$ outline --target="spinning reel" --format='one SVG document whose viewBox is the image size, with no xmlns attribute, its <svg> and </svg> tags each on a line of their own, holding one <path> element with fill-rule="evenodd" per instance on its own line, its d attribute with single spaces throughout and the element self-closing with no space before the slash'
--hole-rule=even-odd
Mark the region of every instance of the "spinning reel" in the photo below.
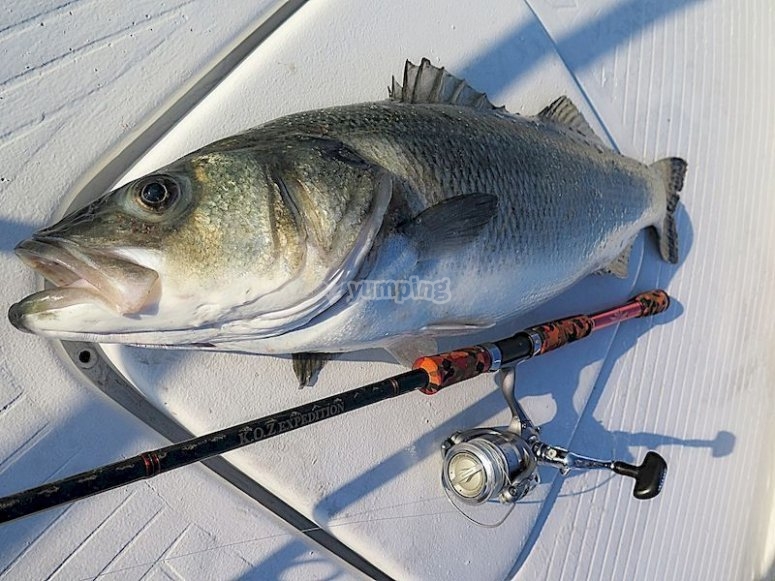
<svg viewBox="0 0 775 581">
<path fill-rule="evenodd" d="M 541 442 L 539 427 L 535 426 L 517 400 L 515 393 L 515 368 L 509 367 L 499 371 L 502 392 L 512 413 L 511 423 L 506 428 L 479 428 L 456 432 L 442 444 L 443 463 L 442 480 L 446 494 L 455 506 L 469 518 L 460 502 L 466 505 L 479 505 L 490 502 L 512 505 L 529 494 L 540 482 L 538 464 L 554 465 L 564 476 L 572 469 L 605 469 L 634 479 L 633 497 L 642 500 L 652 499 L 660 493 L 667 471 L 667 464 L 660 455 L 652 451 L 647 453 L 641 465 L 635 466 L 621 461 L 601 460 L 580 455 L 560 447 Z"/>
</svg>

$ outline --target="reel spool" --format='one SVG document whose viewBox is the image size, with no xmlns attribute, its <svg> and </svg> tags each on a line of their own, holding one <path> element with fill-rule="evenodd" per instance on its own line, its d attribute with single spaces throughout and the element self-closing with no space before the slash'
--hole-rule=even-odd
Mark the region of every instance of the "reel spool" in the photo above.
<svg viewBox="0 0 775 581">
<path fill-rule="evenodd" d="M 515 369 L 510 367 L 499 370 L 502 391 L 512 413 L 512 420 L 507 428 L 479 428 L 456 432 L 442 444 L 443 463 L 442 481 L 446 494 L 455 507 L 471 520 L 484 526 L 496 526 L 505 520 L 510 511 L 495 525 L 487 525 L 473 518 L 465 508 L 488 503 L 498 503 L 502 505 L 512 505 L 529 494 L 540 483 L 538 463 L 554 466 L 564 475 L 572 469 L 605 469 L 634 479 L 633 497 L 642 500 L 652 499 L 660 493 L 667 473 L 667 464 L 660 455 L 652 451 L 647 453 L 641 465 L 635 466 L 621 461 L 603 460 L 583 456 L 559 447 L 544 443 L 539 437 L 540 429 L 534 425 L 515 397 Z"/>
</svg>

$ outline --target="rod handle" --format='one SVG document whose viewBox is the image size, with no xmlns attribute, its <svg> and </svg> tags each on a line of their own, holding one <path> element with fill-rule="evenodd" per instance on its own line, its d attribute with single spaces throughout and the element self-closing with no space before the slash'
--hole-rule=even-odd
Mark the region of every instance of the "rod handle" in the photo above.
<svg viewBox="0 0 775 581">
<path fill-rule="evenodd" d="M 670 305 L 670 297 L 664 290 L 656 289 L 636 295 L 625 304 L 590 315 L 577 315 L 532 327 L 525 332 L 529 335 L 538 336 L 540 346 L 533 355 L 541 355 L 588 336 L 595 330 L 604 328 L 618 322 L 631 319 L 651 316 L 664 312 Z"/>
<path fill-rule="evenodd" d="M 650 291 L 644 292 L 637 295 L 631 300 L 640 304 L 641 308 L 641 312 L 640 317 L 646 317 L 661 313 L 667 310 L 670 305 L 670 296 L 663 290 L 659 289 L 655 289 Z"/>
<path fill-rule="evenodd" d="M 501 361 L 497 362 L 495 369 L 504 364 L 543 354 L 588 336 L 595 330 L 621 320 L 654 315 L 667 309 L 669 305 L 669 296 L 663 291 L 658 289 L 639 294 L 624 305 L 592 315 L 577 315 L 538 325 L 516 334 L 495 344 L 500 351 Z M 427 386 L 419 390 L 431 396 L 446 387 L 477 376 L 492 369 L 493 356 L 486 346 L 478 345 L 444 353 L 420 357 L 413 363 L 413 369 L 423 369 L 428 374 L 429 382 Z"/>
<path fill-rule="evenodd" d="M 634 478 L 635 482 L 633 492 L 633 496 L 638 499 L 645 500 L 653 498 L 661 492 L 667 472 L 667 464 L 663 457 L 654 451 L 649 451 L 646 455 L 641 465 L 635 466 L 619 461 L 614 462 L 613 469 L 617 474 L 628 476 Z"/>
<path fill-rule="evenodd" d="M 444 353 L 418 358 L 413 365 L 413 369 L 422 369 L 427 373 L 429 380 L 427 385 L 419 390 L 427 395 L 432 395 L 446 387 L 477 376 L 488 371 L 492 363 L 491 355 L 485 347 L 478 345 Z"/>
<path fill-rule="evenodd" d="M 533 355 L 541 355 L 588 336 L 594 329 L 594 325 L 592 319 L 586 315 L 576 315 L 570 317 L 546 323 L 529 328 L 526 332 L 529 335 L 537 335 L 540 340 L 540 348 Z"/>
</svg>

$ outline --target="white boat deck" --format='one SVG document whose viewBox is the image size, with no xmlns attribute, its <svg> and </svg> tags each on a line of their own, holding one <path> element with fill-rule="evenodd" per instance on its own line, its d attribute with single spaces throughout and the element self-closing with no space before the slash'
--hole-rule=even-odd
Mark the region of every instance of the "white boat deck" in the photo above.
<svg viewBox="0 0 775 581">
<path fill-rule="evenodd" d="M 501 329 L 503 335 L 535 322 L 611 306 L 642 290 L 664 287 L 676 301 L 665 316 L 627 323 L 519 367 L 519 396 L 547 440 L 583 453 L 638 463 L 653 448 L 669 461 L 664 493 L 646 503 L 631 498 L 631 481 L 601 472 L 560 476 L 542 469 L 543 484 L 497 529 L 478 528 L 455 511 L 440 488 L 440 443 L 456 429 L 508 423 L 509 412 L 490 375 L 430 398 L 413 393 L 228 454 L 225 458 L 387 575 L 401 579 L 775 579 L 775 464 L 770 446 L 775 434 L 775 328 L 771 303 L 775 290 L 775 110 L 772 106 L 775 6 L 767 0 L 740 3 L 732 0 L 536 0 L 471 3 L 341 0 L 298 2 L 167 1 L 8 0 L 0 12 L 0 276 L 6 307 L 35 289 L 39 281 L 11 252 L 16 243 L 57 217 L 85 186 L 141 175 L 205 143 L 294 111 L 384 98 L 391 76 L 401 74 L 404 60 L 428 57 L 516 113 L 533 114 L 562 93 L 570 96 L 601 136 L 624 154 L 647 161 L 678 154 L 690 163 L 678 221 L 682 259 L 676 267 L 662 263 L 649 236 L 640 236 L 633 253 L 628 280 L 593 276 L 562 297 Z M 0 527 L 0 576 L 4 579 L 310 579 L 359 577 L 361 573 L 198 464 Z M 71 367 L 55 344 L 17 331 L 4 317 L 0 321 L 0 496 L 165 445 L 167 440 L 98 391 Z M 264 357 L 110 347 L 106 352 L 152 403 L 198 435 L 381 379 L 402 370 L 382 356 L 375 364 L 351 359 L 328 364 L 315 387 L 297 391 L 289 361 Z"/>
</svg>

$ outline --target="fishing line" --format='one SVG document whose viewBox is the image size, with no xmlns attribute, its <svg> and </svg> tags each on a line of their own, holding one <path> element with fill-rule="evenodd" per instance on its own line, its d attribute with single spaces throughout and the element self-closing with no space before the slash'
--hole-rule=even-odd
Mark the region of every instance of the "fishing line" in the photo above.
<svg viewBox="0 0 775 581">
<path fill-rule="evenodd" d="M 143 567 L 152 567 L 158 564 L 215 551 L 248 544 L 258 542 L 281 538 L 298 539 L 293 533 L 276 533 L 222 544 L 207 548 L 137 564 L 82 578 L 78 581 L 86 581 L 120 573 Z M 344 522 L 340 522 L 336 519 L 330 522 L 325 529 L 321 527 L 313 527 L 296 531 L 302 533 L 308 533 L 318 531 L 326 531 L 330 533 L 330 529 L 365 523 L 379 522 L 437 516 L 447 514 L 456 514 L 457 510 L 446 510 L 415 514 L 388 516 L 362 519 Z M 438 496 L 426 500 L 435 500 L 446 503 L 443 496 Z M 405 504 L 410 505 L 419 503 L 416 501 Z M 392 505 L 398 508 L 405 505 Z"/>
</svg>

